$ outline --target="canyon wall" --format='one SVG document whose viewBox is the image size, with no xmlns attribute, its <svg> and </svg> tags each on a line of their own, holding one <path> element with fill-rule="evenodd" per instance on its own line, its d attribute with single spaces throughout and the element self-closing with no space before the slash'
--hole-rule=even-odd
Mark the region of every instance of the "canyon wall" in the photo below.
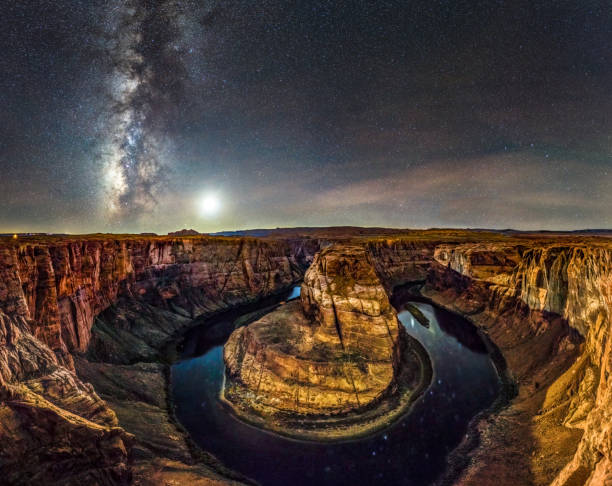
<svg viewBox="0 0 612 486">
<path fill-rule="evenodd" d="M 467 316 L 485 331 L 502 352 L 513 377 L 519 385 L 518 394 L 508 409 L 480 424 L 481 439 L 486 445 L 476 450 L 472 464 L 463 474 L 462 484 L 484 484 L 496 477 L 512 477 L 513 484 L 602 485 L 612 481 L 611 453 L 612 401 L 610 374 L 611 365 L 609 331 L 612 306 L 612 250 L 609 245 L 596 242 L 584 243 L 524 242 L 507 244 L 438 245 L 424 293 L 438 302 Z"/>
<path fill-rule="evenodd" d="M 127 366 L 138 361 L 156 361 L 150 349 L 158 350 L 169 337 L 204 317 L 285 289 L 299 279 L 317 251 L 330 242 L 313 239 L 261 240 L 246 238 L 109 237 L 58 238 L 31 244 L 7 242 L 0 244 L 0 472 L 9 484 L 128 484 L 136 481 L 131 454 L 136 438 L 122 427 L 115 411 L 129 417 L 132 402 L 112 401 L 112 408 L 95 392 L 104 393 L 106 400 L 122 392 L 107 378 L 100 390 L 80 380 L 73 370 L 76 361 L 92 383 L 101 376 L 155 376 L 156 386 L 163 392 L 163 365 Z M 504 356 L 508 373 L 517 385 L 517 394 L 508 405 L 478 419 L 472 432 L 477 439 L 450 458 L 456 466 L 452 480 L 462 484 L 512 484 L 597 485 L 612 481 L 612 395 L 610 377 L 611 358 L 609 333 L 612 304 L 612 245 L 601 239 L 578 240 L 490 237 L 477 234 L 429 238 L 396 237 L 361 240 L 387 292 L 404 282 L 424 282 L 423 294 L 439 304 L 465 315 L 485 333 Z M 187 461 L 183 451 L 172 467 Z M 145 379 L 137 396 L 147 395 Z M 162 433 L 173 438 L 173 428 Z"/>
<path fill-rule="evenodd" d="M 59 242 L 55 244 L 11 246 L 0 249 L 0 310 L 13 317 L 21 317 L 31 323 L 33 335 L 61 356 L 74 352 L 84 352 L 89 345 L 94 317 L 122 296 L 139 297 L 151 304 L 171 309 L 192 318 L 250 301 L 281 290 L 300 278 L 305 266 L 316 250 L 316 242 L 311 242 L 311 249 L 304 249 L 304 244 L 248 239 L 208 239 L 204 238 L 178 239 L 110 239 Z"/>
<path fill-rule="evenodd" d="M 5 243 L 0 248 L 0 434 L 0 471 L 10 484 L 31 484 L 38 482 L 69 484 L 126 484 L 132 481 L 129 453 L 134 437 L 121 428 L 114 411 L 97 395 L 91 385 L 82 382 L 74 373 L 74 357 L 83 354 L 98 339 L 92 331 L 97 317 L 123 300 L 133 303 L 151 314 L 145 334 L 162 318 L 185 327 L 198 316 L 207 316 L 281 291 L 299 280 L 319 246 L 317 240 L 266 241 L 243 238 L 182 238 L 90 237 L 79 239 L 61 239 L 29 244 Z M 157 345 L 169 335 L 161 333 Z M 112 325 L 121 326 L 122 322 L 116 318 Z"/>
<path fill-rule="evenodd" d="M 391 292 L 394 287 L 408 282 L 425 281 L 430 265 L 433 260 L 435 249 L 441 242 L 440 240 L 414 240 L 403 238 L 388 238 L 368 242 L 364 245 L 371 257 L 377 273 L 383 282 L 387 291 Z"/>
</svg>

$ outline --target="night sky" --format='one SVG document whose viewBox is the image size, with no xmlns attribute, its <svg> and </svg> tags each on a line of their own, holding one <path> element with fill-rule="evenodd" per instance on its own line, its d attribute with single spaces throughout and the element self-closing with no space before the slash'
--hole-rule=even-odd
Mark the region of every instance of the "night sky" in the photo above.
<svg viewBox="0 0 612 486">
<path fill-rule="evenodd" d="M 599 1 L 323 1 L 319 0 L 197 1 L 4 0 L 0 7 L 0 231 L 97 232 L 167 232 L 185 227 L 205 231 L 263 227 L 341 225 L 409 227 L 476 227 L 534 229 L 612 228 L 612 9 L 609 0 Z"/>
</svg>

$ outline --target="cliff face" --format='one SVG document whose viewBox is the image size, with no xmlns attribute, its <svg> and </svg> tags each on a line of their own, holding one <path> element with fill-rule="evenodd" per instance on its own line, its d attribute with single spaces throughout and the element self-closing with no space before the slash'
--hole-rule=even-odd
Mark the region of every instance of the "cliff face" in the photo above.
<svg viewBox="0 0 612 486">
<path fill-rule="evenodd" d="M 142 239 L 77 241 L 46 245 L 0 248 L 2 280 L 4 288 L 0 289 L 0 309 L 10 315 L 22 317 L 32 323 L 33 335 L 61 355 L 73 352 L 84 352 L 89 345 L 94 317 L 113 303 L 121 296 L 138 296 L 148 303 L 171 309 L 192 318 L 267 295 L 286 287 L 301 276 L 299 248 L 292 248 L 284 242 L 263 242 L 256 240 L 193 239 Z"/>
<path fill-rule="evenodd" d="M 125 484 L 130 478 L 127 449 L 133 438 L 119 427 L 115 413 L 100 399 L 91 386 L 80 381 L 73 373 L 60 364 L 51 349 L 32 335 L 30 324 L 21 314 L 10 315 L 0 311 L 0 363 L 1 367 L 0 396 L 0 471 L 7 484 L 34 484 L 38 483 L 61 484 Z M 73 471 L 69 478 L 66 471 Z"/>
<path fill-rule="evenodd" d="M 195 238 L 102 238 L 0 246 L 0 399 L 0 470 L 10 483 L 57 482 L 64 484 L 116 484 L 129 482 L 131 477 L 129 449 L 135 438 L 120 428 L 116 415 L 89 385 L 80 381 L 74 373 L 74 357 L 102 340 L 109 349 L 117 349 L 119 344 L 108 345 L 109 339 L 125 340 L 128 335 L 134 337 L 134 329 L 125 328 L 111 337 L 95 330 L 94 322 L 102 312 L 123 302 L 129 302 L 152 315 L 137 315 L 138 329 L 143 335 L 153 334 L 151 346 L 160 346 L 171 334 L 201 315 L 207 315 L 278 292 L 298 280 L 318 245 L 316 241 L 303 242 L 263 241 L 247 239 Z M 125 314 L 123 303 L 111 312 L 113 326 L 122 325 L 117 316 Z M 133 359 L 149 358 L 146 354 L 135 352 Z M 165 330 L 159 327 L 159 321 L 170 323 Z"/>
<path fill-rule="evenodd" d="M 172 335 L 193 324 L 193 320 L 277 292 L 299 279 L 322 243 L 316 239 L 260 240 L 245 238 L 89 237 L 19 245 L 0 244 L 0 472 L 8 484 L 127 484 L 151 474 L 150 464 L 136 461 L 131 450 L 138 449 L 138 457 L 166 457 L 155 468 L 180 471 L 185 482 L 217 477 L 205 468 L 195 469 L 184 438 L 167 415 L 162 364 L 137 362 L 155 361 L 162 346 Z M 296 410 L 293 380 L 313 382 L 335 375 L 340 402 L 321 401 L 333 413 L 374 399 L 391 383 L 396 355 L 391 343 L 397 337 L 386 295 L 397 283 L 426 281 L 422 292 L 433 300 L 470 318 L 498 346 L 519 389 L 511 404 L 475 424 L 480 444 L 469 453 L 470 460 L 459 479 L 460 484 L 600 485 L 612 481 L 612 410 L 610 320 L 612 309 L 612 245 L 593 240 L 480 239 L 482 234 L 443 238 L 399 237 L 361 242 L 355 247 L 345 246 L 346 255 L 334 259 L 331 251 L 317 259 L 303 286 L 303 344 L 341 357 L 342 371 L 306 353 L 296 355 L 311 361 L 303 375 L 291 375 L 303 362 L 288 362 L 287 353 L 262 353 L 261 336 L 253 325 L 243 330 L 246 355 L 276 363 L 270 370 L 287 384 L 285 410 Z M 336 264 L 351 257 L 365 263 L 345 272 Z M 310 413 L 313 401 L 298 392 L 300 412 Z M 372 332 L 364 332 L 361 319 L 374 323 Z M 354 390 L 345 368 L 357 386 L 362 381 L 364 392 Z M 366 353 L 370 363 L 354 359 Z M 76 377 L 74 369 L 95 388 Z"/>
<path fill-rule="evenodd" d="M 565 485 L 576 484 L 600 485 L 612 480 L 611 455 L 612 395 L 610 391 L 610 313 L 612 309 L 612 251 L 608 245 L 594 244 L 495 245 L 477 245 L 441 246 L 437 248 L 426 293 L 436 300 L 470 316 L 473 321 L 484 328 L 503 353 L 511 371 L 519 384 L 519 394 L 509 409 L 490 423 L 487 434 L 500 436 L 512 417 L 515 435 L 523 434 L 533 455 L 522 458 L 525 468 L 516 483 Z M 463 476 L 469 482 L 485 481 L 504 468 L 501 464 L 491 468 L 496 461 L 484 451 L 479 450 L 482 468 L 474 467 Z M 579 347 L 575 329 L 584 337 L 584 344 Z M 511 442 L 510 432 L 505 437 Z M 483 470 L 486 463 L 490 472 Z"/>
<path fill-rule="evenodd" d="M 389 363 L 388 371 L 382 374 L 392 376 L 392 365 L 398 358 L 397 342 L 400 326 L 382 283 L 375 270 L 371 257 L 362 246 L 332 246 L 317 254 L 311 266 L 305 275 L 301 293 L 301 299 L 304 312 L 313 318 L 318 325 L 314 337 L 321 342 L 339 344 L 345 353 L 363 355 L 367 361 Z"/>
<path fill-rule="evenodd" d="M 398 238 L 372 241 L 365 244 L 367 250 L 378 274 L 388 292 L 392 291 L 393 287 L 412 281 L 424 281 L 427 276 L 428 270 L 433 260 L 435 249 L 440 242 L 428 240 L 423 241 Z"/>
<path fill-rule="evenodd" d="M 533 249 L 525 252 L 520 266 L 517 270 L 517 277 L 522 279 L 521 299 L 532 308 L 554 312 L 563 316 L 573 328 L 578 330 L 585 339 L 585 348 L 581 357 L 585 362 L 581 370 L 575 369 L 574 380 L 566 397 L 570 402 L 564 425 L 581 429 L 584 434 L 572 461 L 563 469 L 552 484 L 563 485 L 587 478 L 586 484 L 595 486 L 612 481 L 612 385 L 610 374 L 612 363 L 610 349 L 610 330 L 612 306 L 612 249 L 601 247 L 576 246 L 572 247 L 554 247 L 546 249 Z"/>
<path fill-rule="evenodd" d="M 360 246 L 335 245 L 319 252 L 306 274 L 302 285 L 301 300 L 290 303 L 247 327 L 234 332 L 223 350 L 229 378 L 225 394 L 227 399 L 245 407 L 249 407 L 268 414 L 278 411 L 307 414 L 329 414 L 346 412 L 366 406 L 381 396 L 392 383 L 399 358 L 399 321 L 366 251 Z"/>
</svg>

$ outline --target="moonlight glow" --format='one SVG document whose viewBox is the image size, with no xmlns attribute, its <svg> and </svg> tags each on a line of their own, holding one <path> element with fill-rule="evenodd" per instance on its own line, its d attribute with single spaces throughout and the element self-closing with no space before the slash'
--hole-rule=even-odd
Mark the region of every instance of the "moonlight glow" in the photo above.
<svg viewBox="0 0 612 486">
<path fill-rule="evenodd" d="M 205 194 L 199 201 L 199 210 L 201 215 L 209 217 L 214 216 L 220 212 L 221 206 L 221 202 L 219 196 L 216 194 Z"/>
</svg>

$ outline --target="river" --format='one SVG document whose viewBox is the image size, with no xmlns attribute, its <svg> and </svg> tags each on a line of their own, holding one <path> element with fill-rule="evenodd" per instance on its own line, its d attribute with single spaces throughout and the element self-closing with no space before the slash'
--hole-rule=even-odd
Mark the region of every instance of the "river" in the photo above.
<svg viewBox="0 0 612 486">
<path fill-rule="evenodd" d="M 222 356 L 223 345 L 241 314 L 231 313 L 192 329 L 185 337 L 180 360 L 172 366 L 171 387 L 177 417 L 198 445 L 214 455 L 228 467 L 256 480 L 264 486 L 349 485 L 428 485 L 445 469 L 447 455 L 461 440 L 472 417 L 492 404 L 500 390 L 499 377 L 484 344 L 471 324 L 459 316 L 425 302 L 417 302 L 408 297 L 392 299 L 400 320 L 409 334 L 421 342 L 430 355 L 434 374 L 431 385 L 404 416 L 387 428 L 368 438 L 342 443 L 320 443 L 295 441 L 246 425 L 235 418 L 219 401 L 218 396 L 223 383 L 224 367 Z M 422 326 L 404 307 L 408 302 L 418 308 L 430 321 L 429 327 Z M 299 286 L 276 300 L 299 297 Z M 269 299 L 260 306 L 271 305 Z"/>
</svg>

